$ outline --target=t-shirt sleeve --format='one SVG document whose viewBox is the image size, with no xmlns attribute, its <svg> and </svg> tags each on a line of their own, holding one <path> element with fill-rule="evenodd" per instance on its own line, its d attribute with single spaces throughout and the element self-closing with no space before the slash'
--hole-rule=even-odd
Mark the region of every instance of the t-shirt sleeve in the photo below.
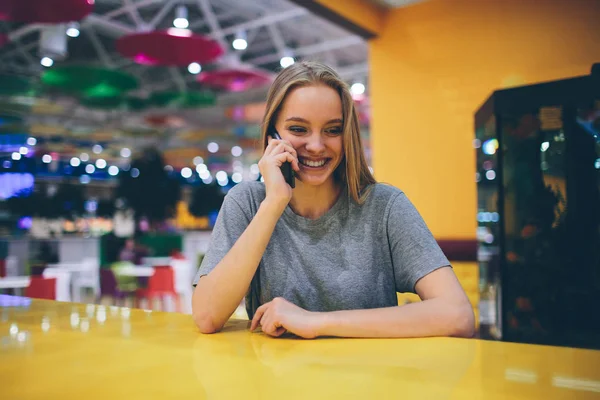
<svg viewBox="0 0 600 400">
<path fill-rule="evenodd" d="M 396 292 L 415 292 L 415 284 L 422 278 L 435 270 L 450 264 L 421 216 L 414 206 L 404 193 L 400 193 L 392 200 L 388 211 L 387 230 L 394 271 Z"/>
<path fill-rule="evenodd" d="M 230 191 L 230 192 L 225 198 L 220 210 L 214 227 L 212 233 L 208 249 L 203 259 L 200 267 L 193 281 L 195 287 L 200 277 L 209 274 L 229 251 L 248 226 L 250 222 L 250 218 Z"/>
</svg>

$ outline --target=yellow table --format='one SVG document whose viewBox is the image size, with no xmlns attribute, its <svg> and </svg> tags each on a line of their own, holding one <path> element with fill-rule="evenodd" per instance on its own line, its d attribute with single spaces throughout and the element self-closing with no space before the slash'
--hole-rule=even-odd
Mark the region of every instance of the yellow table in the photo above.
<svg viewBox="0 0 600 400">
<path fill-rule="evenodd" d="M 447 338 L 366 340 L 344 339 L 301 340 L 294 338 L 275 339 L 247 331 L 248 321 L 231 321 L 221 334 L 203 335 L 198 332 L 189 315 L 143 311 L 123 308 L 33 300 L 29 306 L 3 306 L 0 310 L 0 399 L 152 399 L 156 398 L 197 399 L 370 399 L 440 399 L 445 398 L 486 399 L 583 399 L 600 397 L 600 352 L 585 350 Z"/>
</svg>

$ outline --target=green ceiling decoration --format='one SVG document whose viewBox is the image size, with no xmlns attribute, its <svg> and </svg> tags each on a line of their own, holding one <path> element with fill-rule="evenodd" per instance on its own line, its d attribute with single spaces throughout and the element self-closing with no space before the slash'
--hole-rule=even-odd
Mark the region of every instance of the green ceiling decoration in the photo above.
<svg viewBox="0 0 600 400">
<path fill-rule="evenodd" d="M 29 80 L 25 78 L 13 75 L 4 74 L 0 74 L 0 95 L 12 96 L 13 95 L 24 94 L 30 91 L 31 87 Z"/>
<path fill-rule="evenodd" d="M 127 106 L 127 108 L 131 111 L 141 111 L 151 106 L 150 100 L 145 98 L 134 96 L 129 96 L 125 98 L 125 102 Z"/>
<path fill-rule="evenodd" d="M 108 87 L 124 92 L 138 88 L 138 80 L 133 76 L 124 72 L 96 67 L 86 66 L 63 66 L 49 69 L 44 72 L 41 77 L 42 83 L 50 87 L 73 93 L 83 93 L 94 89 L 98 86 L 104 87 L 103 91 Z"/>
<path fill-rule="evenodd" d="M 154 105 L 161 107 L 187 108 L 204 107 L 211 106 L 216 104 L 216 97 L 214 93 L 206 91 L 171 92 L 168 91 L 164 92 L 156 92 L 151 95 L 150 100 Z"/>
</svg>

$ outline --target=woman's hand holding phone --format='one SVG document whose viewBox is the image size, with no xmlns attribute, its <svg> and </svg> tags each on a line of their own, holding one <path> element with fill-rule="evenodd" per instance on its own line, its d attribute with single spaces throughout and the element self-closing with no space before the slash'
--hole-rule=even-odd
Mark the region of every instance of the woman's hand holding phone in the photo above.
<svg viewBox="0 0 600 400">
<path fill-rule="evenodd" d="M 286 182 L 281 170 L 281 166 L 286 162 L 290 162 L 294 171 L 299 171 L 298 161 L 296 151 L 288 141 L 274 139 L 268 136 L 268 144 L 261 159 L 258 164 L 261 173 L 264 179 L 266 190 L 266 199 L 272 201 L 282 207 L 282 211 L 287 206 L 292 196 L 292 189 Z"/>
</svg>

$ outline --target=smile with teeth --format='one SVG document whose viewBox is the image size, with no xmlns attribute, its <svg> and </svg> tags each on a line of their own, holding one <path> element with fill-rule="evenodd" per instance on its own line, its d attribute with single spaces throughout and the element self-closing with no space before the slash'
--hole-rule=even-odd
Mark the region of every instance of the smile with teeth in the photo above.
<svg viewBox="0 0 600 400">
<path fill-rule="evenodd" d="M 314 160 L 302 159 L 304 158 L 299 158 L 300 165 L 301 164 L 311 167 L 315 168 L 322 167 L 329 160 L 327 159 Z"/>
</svg>

